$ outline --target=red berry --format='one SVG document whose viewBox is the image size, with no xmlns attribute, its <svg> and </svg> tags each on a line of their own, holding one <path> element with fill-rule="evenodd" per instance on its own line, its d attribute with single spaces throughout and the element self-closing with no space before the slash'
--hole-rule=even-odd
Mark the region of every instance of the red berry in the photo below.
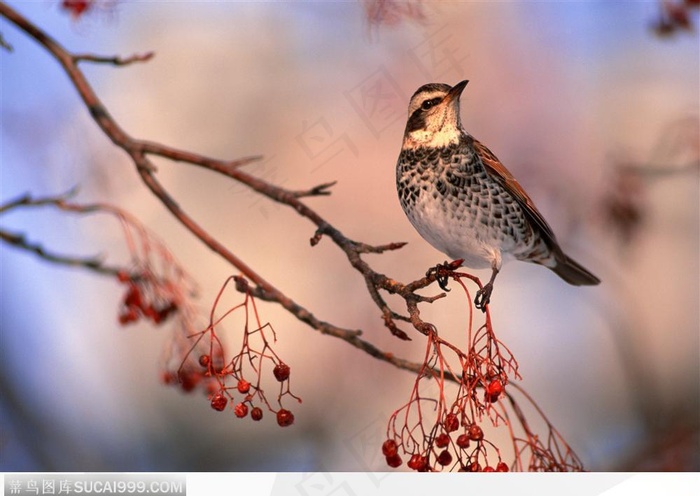
<svg viewBox="0 0 700 496">
<path fill-rule="evenodd" d="M 443 424 L 447 432 L 453 432 L 459 428 L 459 421 L 457 415 L 453 413 L 448 413 L 445 417 Z"/>
<path fill-rule="evenodd" d="M 675 24 L 683 28 L 690 28 L 691 24 L 690 19 L 688 12 L 684 7 L 679 5 L 677 6 L 669 4 L 666 9 L 671 20 Z"/>
<path fill-rule="evenodd" d="M 440 448 L 445 448 L 449 443 L 450 439 L 448 435 L 444 433 L 442 433 L 435 438 L 435 445 Z"/>
<path fill-rule="evenodd" d="M 124 283 L 125 283 L 131 280 L 131 278 L 128 272 L 121 270 L 117 272 L 117 278 L 119 282 Z"/>
<path fill-rule="evenodd" d="M 128 307 L 134 307 L 141 308 L 143 303 L 140 290 L 137 285 L 132 283 L 129 287 L 129 289 L 126 294 L 123 301 L 124 305 Z"/>
<path fill-rule="evenodd" d="M 503 462 L 499 462 L 496 467 L 496 471 L 499 472 L 508 472 L 509 470 L 509 468 L 507 464 Z"/>
<path fill-rule="evenodd" d="M 427 471 L 430 467 L 428 467 L 428 459 L 422 455 L 416 454 L 412 456 L 410 462 L 408 463 L 408 467 L 419 472 L 423 472 Z"/>
<path fill-rule="evenodd" d="M 176 384 L 178 381 L 177 376 L 174 372 L 164 371 L 161 375 L 161 380 L 165 385 L 169 385 Z"/>
<path fill-rule="evenodd" d="M 437 460 L 438 464 L 442 465 L 443 466 L 449 465 L 452 461 L 452 456 L 448 450 L 444 450 L 438 455 Z"/>
<path fill-rule="evenodd" d="M 92 0 L 63 0 L 62 5 L 63 9 L 71 13 L 72 17 L 77 18 L 81 16 L 84 13 L 92 7 Z"/>
<path fill-rule="evenodd" d="M 389 466 L 393 468 L 397 468 L 398 467 L 402 464 L 402 460 L 400 456 L 398 454 L 394 454 L 394 455 L 386 457 L 386 461 Z"/>
<path fill-rule="evenodd" d="M 209 355 L 201 355 L 198 360 L 200 365 L 205 368 L 209 365 L 211 360 Z"/>
<path fill-rule="evenodd" d="M 213 396 L 211 400 L 211 407 L 218 411 L 223 411 L 228 403 L 228 399 L 223 395 L 219 393 Z"/>
<path fill-rule="evenodd" d="M 182 390 L 186 392 L 191 392 L 200 382 L 202 378 L 201 374 L 197 373 L 193 371 L 180 371 L 178 375 L 179 384 Z"/>
<path fill-rule="evenodd" d="M 464 449 L 468 448 L 469 444 L 469 438 L 470 437 L 465 434 L 460 434 L 462 435 L 459 435 L 456 441 L 457 446 L 458 446 L 463 449 Z"/>
<path fill-rule="evenodd" d="M 484 466 L 483 472 L 495 472 L 495 470 L 494 468 L 490 466 L 486 466 L 485 468 Z"/>
<path fill-rule="evenodd" d="M 174 302 L 170 302 L 165 306 L 162 307 L 157 310 L 158 322 L 162 322 L 166 320 L 171 314 L 177 310 L 177 306 Z"/>
<path fill-rule="evenodd" d="M 426 457 L 419 454 L 413 454 L 406 466 L 410 468 L 417 471 L 424 471 L 427 467 L 427 461 Z"/>
<path fill-rule="evenodd" d="M 152 320 L 155 324 L 159 324 L 161 322 L 161 318 L 158 311 L 157 311 L 153 305 L 148 305 L 143 310 L 144 315 L 148 318 Z"/>
<path fill-rule="evenodd" d="M 129 307 L 119 315 L 118 320 L 121 325 L 125 325 L 138 320 L 138 313 L 133 307 Z"/>
<path fill-rule="evenodd" d="M 288 379 L 290 374 L 290 367 L 283 363 L 278 363 L 274 368 L 273 373 L 276 379 L 280 382 L 282 382 Z"/>
<path fill-rule="evenodd" d="M 484 436 L 483 431 L 479 425 L 475 424 L 471 424 L 468 429 L 468 434 L 470 439 L 474 441 L 478 441 L 482 440 Z"/>
<path fill-rule="evenodd" d="M 398 448 L 397 444 L 394 440 L 390 439 L 385 441 L 382 445 L 382 452 L 386 457 L 390 457 L 397 454 Z"/>
<path fill-rule="evenodd" d="M 234 412 L 237 417 L 242 418 L 246 416 L 248 412 L 248 406 L 244 403 L 239 403 L 234 407 Z"/>
<path fill-rule="evenodd" d="M 497 401 L 504 390 L 504 386 L 500 380 L 492 380 L 485 389 L 485 395 L 487 400 L 493 403 Z"/>
<path fill-rule="evenodd" d="M 254 407 L 251 411 L 251 416 L 252 420 L 256 421 L 260 421 L 263 417 L 263 413 L 262 409 L 258 407 Z"/>
<path fill-rule="evenodd" d="M 281 427 L 285 427 L 293 424 L 294 420 L 294 416 L 291 411 L 285 409 L 281 409 L 276 413 L 277 422 Z"/>
<path fill-rule="evenodd" d="M 481 465 L 477 462 L 475 461 L 468 465 L 467 470 L 471 472 L 479 472 L 482 470 Z"/>
<path fill-rule="evenodd" d="M 237 386 L 238 391 L 242 394 L 245 394 L 249 392 L 250 388 L 250 383 L 244 379 L 239 379 Z"/>
</svg>

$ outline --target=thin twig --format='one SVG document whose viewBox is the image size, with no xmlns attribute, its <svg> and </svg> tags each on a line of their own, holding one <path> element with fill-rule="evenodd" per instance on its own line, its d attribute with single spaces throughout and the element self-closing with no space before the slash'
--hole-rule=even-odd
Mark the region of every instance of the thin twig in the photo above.
<svg viewBox="0 0 700 496">
<path fill-rule="evenodd" d="M 136 63 L 147 62 L 155 56 L 155 52 L 147 52 L 143 54 L 135 54 L 129 57 L 109 56 L 99 56 L 92 54 L 82 54 L 72 55 L 73 63 L 85 62 L 109 64 L 116 66 L 124 66 Z"/>
<path fill-rule="evenodd" d="M 25 234 L 13 233 L 0 229 L 0 239 L 5 242 L 20 249 L 31 252 L 45 260 L 56 264 L 77 267 L 82 267 L 101 274 L 113 276 L 117 276 L 120 272 L 124 272 L 122 268 L 107 265 L 103 263 L 101 258 L 97 256 L 89 257 L 82 257 L 63 255 L 55 253 L 46 249 L 40 244 L 28 241 Z"/>
<path fill-rule="evenodd" d="M 9 52 L 11 52 L 13 51 L 13 47 L 5 40 L 1 32 L 0 34 L 0 47 L 1 47 Z"/>
</svg>

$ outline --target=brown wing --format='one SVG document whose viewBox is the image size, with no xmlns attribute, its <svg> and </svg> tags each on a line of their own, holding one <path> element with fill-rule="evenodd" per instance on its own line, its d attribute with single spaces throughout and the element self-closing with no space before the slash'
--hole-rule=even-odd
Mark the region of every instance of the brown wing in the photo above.
<svg viewBox="0 0 700 496">
<path fill-rule="evenodd" d="M 476 140 L 473 140 L 473 146 L 479 155 L 488 174 L 505 187 L 507 191 L 513 195 L 535 228 L 539 229 L 541 235 L 553 253 L 556 263 L 551 269 L 564 280 L 573 285 L 596 285 L 600 283 L 600 279 L 565 254 L 558 244 L 551 228 L 537 209 L 531 199 L 512 175 L 488 148 Z"/>
<path fill-rule="evenodd" d="M 535 206 L 532 200 L 513 176 L 498 159 L 485 145 L 474 139 L 473 145 L 479 155 L 486 170 L 489 175 L 505 187 L 507 191 L 513 195 L 523 209 L 527 216 L 540 231 L 547 241 L 547 245 L 559 251 L 559 248 L 554 233 L 544 218 Z"/>
</svg>

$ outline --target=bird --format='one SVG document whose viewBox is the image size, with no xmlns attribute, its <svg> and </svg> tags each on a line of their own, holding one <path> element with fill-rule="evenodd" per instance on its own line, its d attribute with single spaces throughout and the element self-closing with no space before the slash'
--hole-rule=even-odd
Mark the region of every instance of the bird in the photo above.
<svg viewBox="0 0 700 496">
<path fill-rule="evenodd" d="M 408 108 L 408 118 L 396 167 L 396 183 L 399 200 L 406 215 L 417 232 L 436 249 L 469 268 L 476 269 L 492 269 L 490 280 L 476 293 L 475 306 L 485 312 L 491 298 L 494 283 L 504 261 L 517 260 L 540 264 L 550 269 L 566 282 L 576 286 L 597 285 L 601 280 L 563 252 L 552 229 L 520 184 L 492 152 L 463 128 L 460 112 L 460 98 L 469 81 L 465 80 L 453 86 L 442 83 L 423 84 L 412 96 Z M 446 289 L 446 280 L 437 278 L 442 288 Z"/>
</svg>

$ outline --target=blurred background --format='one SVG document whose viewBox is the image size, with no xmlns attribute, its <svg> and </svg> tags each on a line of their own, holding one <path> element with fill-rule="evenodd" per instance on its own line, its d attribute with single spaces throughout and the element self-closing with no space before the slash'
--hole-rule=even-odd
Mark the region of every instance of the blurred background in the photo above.
<svg viewBox="0 0 700 496">
<path fill-rule="evenodd" d="M 471 81 L 462 98 L 462 121 L 468 131 L 487 145 L 516 176 L 549 221 L 566 251 L 604 281 L 598 288 L 573 288 L 542 267 L 520 263 L 507 264 L 498 279 L 491 308 L 496 332 L 519 360 L 522 383 L 590 470 L 700 470 L 700 304 L 699 124 L 700 50 L 697 9 L 688 8 L 685 20 L 659 2 L 261 2 L 98 2 L 79 16 L 55 1 L 9 3 L 73 52 L 125 56 L 154 50 L 152 61 L 120 68 L 84 64 L 83 69 L 115 119 L 131 135 L 227 160 L 261 153 L 265 158 L 246 169 L 272 183 L 299 190 L 337 179 L 332 196 L 307 199 L 307 203 L 350 238 L 373 244 L 408 241 L 400 251 L 366 257 L 376 270 L 408 283 L 445 258 L 420 238 L 402 213 L 395 191 L 395 169 L 411 94 L 424 83 Z M 167 326 L 119 326 L 117 315 L 124 288 L 114 280 L 83 270 L 56 266 L 2 243 L 1 255 L 0 466 L 3 471 L 327 471 L 386 470 L 380 451 L 389 415 L 407 401 L 415 378 L 330 337 L 320 335 L 271 304 L 259 304 L 263 320 L 272 322 L 279 338 L 274 350 L 291 366 L 294 393 L 302 397 L 294 426 L 281 430 L 271 418 L 255 423 L 213 410 L 202 394 L 186 395 L 160 384 L 161 356 L 174 332 Z M 101 134 L 58 65 L 38 45 L 3 19 L 0 32 L 13 51 L 1 50 L 1 202 L 24 194 L 55 195 L 79 185 L 78 201 L 116 203 L 135 215 L 163 240 L 200 286 L 199 306 L 205 313 L 232 269 L 181 227 L 142 185 L 130 161 Z M 158 177 L 187 212 L 260 274 L 321 319 L 364 332 L 364 338 L 397 355 L 419 360 L 425 348 L 420 336 L 407 343 L 390 336 L 361 279 L 329 239 L 309 247 L 314 227 L 289 209 L 273 203 L 220 176 L 177 163 L 158 161 Z M 101 253 L 113 264 L 129 262 L 118 222 L 103 216 L 81 216 L 36 209 L 4 213 L 1 226 L 57 252 L 86 256 Z M 421 313 L 456 340 L 465 329 L 464 300 L 454 292 Z"/>
</svg>

